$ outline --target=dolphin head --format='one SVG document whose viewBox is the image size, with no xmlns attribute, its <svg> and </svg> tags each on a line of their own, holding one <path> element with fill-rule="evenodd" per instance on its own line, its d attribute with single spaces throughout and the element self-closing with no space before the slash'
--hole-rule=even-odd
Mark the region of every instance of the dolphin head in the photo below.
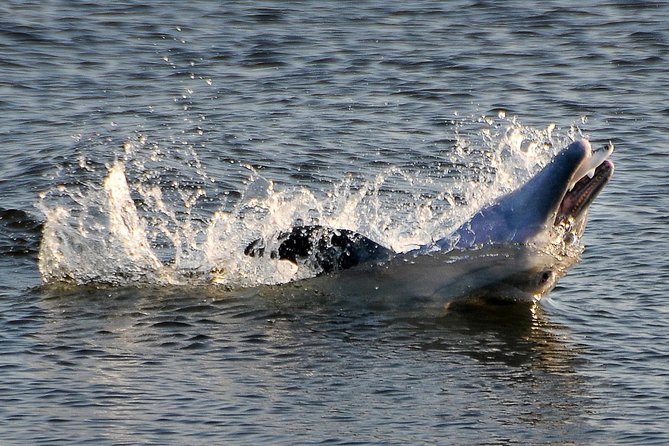
<svg viewBox="0 0 669 446">
<path fill-rule="evenodd" d="M 488 243 L 539 243 L 547 240 L 555 233 L 554 229 L 563 228 L 563 232 L 579 238 L 585 229 L 588 207 L 603 188 L 613 174 L 614 167 L 612 162 L 607 159 L 614 149 L 611 143 L 594 151 L 587 140 L 580 140 L 572 143 L 561 151 L 540 171 L 526 183 L 514 191 L 502 197 L 479 211 L 449 237 L 447 242 L 438 241 L 437 245 L 443 249 L 446 245 L 458 248 L 465 248 Z"/>
</svg>

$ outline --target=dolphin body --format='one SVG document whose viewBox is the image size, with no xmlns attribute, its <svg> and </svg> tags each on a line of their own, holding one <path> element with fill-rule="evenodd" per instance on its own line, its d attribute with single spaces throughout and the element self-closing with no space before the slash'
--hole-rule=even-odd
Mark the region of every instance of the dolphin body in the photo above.
<svg viewBox="0 0 669 446">
<path fill-rule="evenodd" d="M 588 208 L 613 174 L 614 164 L 607 159 L 614 149 L 611 144 L 594 151 L 587 140 L 579 140 L 564 148 L 540 171 L 522 186 L 481 209 L 450 235 L 406 253 L 398 253 L 350 230 L 329 228 L 316 225 L 295 227 L 277 235 L 270 258 L 290 261 L 299 268 L 311 268 L 321 284 L 344 292 L 367 296 L 395 294 L 409 294 L 414 297 L 452 301 L 480 299 L 498 301 L 535 301 L 553 289 L 558 280 L 579 258 L 567 248 L 583 234 L 587 220 Z M 259 239 L 246 246 L 245 254 L 254 257 L 266 256 L 265 240 Z"/>
</svg>

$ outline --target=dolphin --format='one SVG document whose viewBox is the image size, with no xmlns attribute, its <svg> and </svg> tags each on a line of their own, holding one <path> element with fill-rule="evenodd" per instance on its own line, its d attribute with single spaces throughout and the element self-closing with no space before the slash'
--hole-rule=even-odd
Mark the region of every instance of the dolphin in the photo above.
<svg viewBox="0 0 669 446">
<path fill-rule="evenodd" d="M 589 207 L 613 175 L 614 165 L 608 158 L 614 149 L 611 143 L 594 151 L 586 139 L 572 143 L 555 155 L 548 164 L 523 185 L 479 210 L 468 220 L 447 236 L 404 253 L 399 253 L 353 231 L 316 225 L 297 226 L 288 231 L 278 233 L 269 254 L 272 259 L 286 260 L 302 268 L 310 268 L 316 276 L 346 271 L 345 278 L 368 277 L 369 290 L 397 289 L 409 284 L 407 292 L 424 296 L 490 296 L 504 300 L 536 300 L 550 291 L 576 260 L 546 248 L 553 243 L 570 244 L 582 236 L 585 229 Z M 262 257 L 267 254 L 265 241 L 259 238 L 246 247 L 245 254 L 252 257 Z M 355 288 L 361 289 L 358 279 Z"/>
</svg>

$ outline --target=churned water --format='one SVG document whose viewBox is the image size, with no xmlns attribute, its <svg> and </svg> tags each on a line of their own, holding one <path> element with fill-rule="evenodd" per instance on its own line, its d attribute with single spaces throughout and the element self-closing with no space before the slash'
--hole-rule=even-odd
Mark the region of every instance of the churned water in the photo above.
<svg viewBox="0 0 669 446">
<path fill-rule="evenodd" d="M 32 2 L 8 0 L 0 4 L 0 154 L 0 440 L 1 444 L 663 444 L 669 443 L 669 160 L 669 3 L 660 1 L 436 2 L 94 2 Z M 450 312 L 413 309 L 307 289 L 274 263 L 253 261 L 241 253 L 248 242 L 298 223 L 320 223 L 359 231 L 400 251 L 445 235 L 481 205 L 523 183 L 569 141 L 586 136 L 597 146 L 613 141 L 616 175 L 592 207 L 581 261 L 539 305 Z"/>
</svg>

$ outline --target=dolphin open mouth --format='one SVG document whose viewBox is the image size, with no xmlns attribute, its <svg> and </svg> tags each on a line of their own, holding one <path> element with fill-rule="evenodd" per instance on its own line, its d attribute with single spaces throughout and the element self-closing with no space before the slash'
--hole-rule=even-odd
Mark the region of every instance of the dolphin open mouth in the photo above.
<svg viewBox="0 0 669 446">
<path fill-rule="evenodd" d="M 555 225 L 570 218 L 577 220 L 585 213 L 590 205 L 612 176 L 614 169 L 614 164 L 606 158 L 613 152 L 614 146 L 610 143 L 608 145 L 596 150 L 591 150 L 589 144 L 586 145 L 589 151 L 574 172 L 567 191 L 564 196 L 560 204 L 555 220 Z"/>
</svg>

